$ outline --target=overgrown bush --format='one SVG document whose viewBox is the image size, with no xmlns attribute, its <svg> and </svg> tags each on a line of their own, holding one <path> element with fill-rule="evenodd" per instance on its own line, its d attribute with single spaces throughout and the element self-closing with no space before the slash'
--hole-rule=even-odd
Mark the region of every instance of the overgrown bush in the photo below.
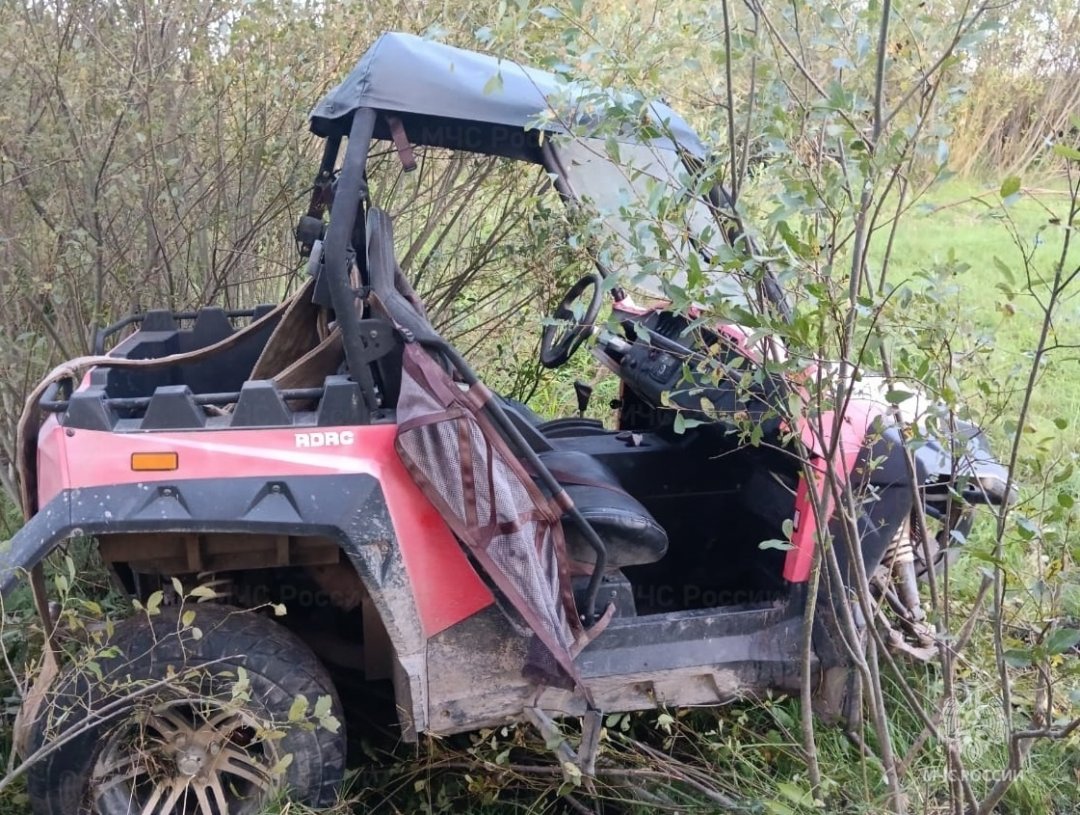
<svg viewBox="0 0 1080 815">
<path fill-rule="evenodd" d="M 1074 132 L 1076 12 L 1053 2 L 1001 9 L 990 4 L 797 2 L 784 6 L 679 0 L 661 7 L 573 0 L 539 7 L 513 2 L 443 11 L 337 3 L 41 4 L 0 8 L 5 105 L 0 110 L 0 290 L 8 318 L 0 328 L 0 392 L 8 425 L 0 430 L 0 449 L 9 461 L 22 396 L 49 362 L 85 351 L 94 326 L 135 308 L 279 298 L 297 279 L 290 233 L 317 159 L 300 123 L 320 91 L 341 75 L 380 29 L 406 28 L 637 91 L 644 101 L 662 93 L 697 126 L 716 155 L 686 185 L 721 183 L 732 193 L 731 212 L 751 237 L 667 291 L 677 306 L 700 305 L 788 348 L 770 372 L 798 378 L 813 364 L 820 373 L 784 411 L 813 414 L 818 442 L 829 443 L 828 408 L 845 403 L 861 379 L 879 371 L 889 378 L 888 400 L 903 414 L 918 389 L 943 405 L 941 430 L 967 420 L 988 428 L 1022 497 L 1016 506 L 985 515 L 958 562 L 930 581 L 925 597 L 937 663 L 914 668 L 895 655 L 875 625 L 866 644 L 850 629 L 867 715 L 846 734 L 821 727 L 804 696 L 706 714 L 658 713 L 608 720 L 600 801 L 538 761 L 536 744 L 514 727 L 427 747 L 419 760 L 369 770 L 357 778 L 359 802 L 445 812 L 471 808 L 628 806 L 703 811 L 1067 812 L 1074 808 L 1078 711 L 1077 447 L 1069 435 L 1080 414 L 1057 408 L 1075 375 L 1078 340 L 1071 317 L 1080 269 L 1072 237 L 1080 207 L 1080 159 Z M 519 178 L 479 158 L 445 162 L 434 153 L 419 174 L 394 181 L 394 160 L 380 170 L 402 242 L 399 255 L 444 326 L 504 389 L 527 395 L 538 383 L 531 362 L 540 318 L 581 259 L 558 244 L 566 217 L 536 210 L 545 179 Z M 1009 168 L 979 200 L 978 227 L 1007 237 L 989 263 L 951 251 L 938 261 L 904 255 L 904 230 L 949 174 L 953 155 L 964 170 Z M 767 264 L 793 293 L 791 320 L 750 314 L 709 293 L 711 274 L 738 271 L 754 286 Z M 640 202 L 629 215 L 658 238 L 630 247 L 657 267 L 672 270 L 668 223 L 685 230 L 677 205 L 659 199 Z M 994 314 L 1025 321 L 1026 331 L 976 324 L 988 306 L 972 292 L 995 287 Z M 1017 173 L 1034 163 L 1049 173 L 1054 197 L 1033 197 Z M 6 653 L 21 658 L 31 629 L 27 607 L 4 636 Z M 859 510 L 832 472 L 821 487 L 850 523 Z M 813 579 L 829 584 L 837 553 L 824 546 Z M 1042 56 L 1024 50 L 1049 25 L 1058 33 Z M 866 588 L 856 600 L 867 619 L 876 619 L 878 600 Z M 912 422 L 908 442 L 918 446 L 936 430 Z M 1034 216 L 1016 214 L 1034 200 Z"/>
</svg>

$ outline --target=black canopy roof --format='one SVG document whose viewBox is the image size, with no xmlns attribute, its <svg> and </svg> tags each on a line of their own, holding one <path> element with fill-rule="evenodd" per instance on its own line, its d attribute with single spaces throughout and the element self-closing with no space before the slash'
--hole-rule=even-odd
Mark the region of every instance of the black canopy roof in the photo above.
<svg viewBox="0 0 1080 815">
<path fill-rule="evenodd" d="M 510 61 L 398 32 L 383 33 L 361 58 L 348 77 L 321 100 L 310 115 L 312 130 L 319 135 L 344 130 L 356 109 L 365 108 L 474 123 L 529 128 L 539 125 L 550 132 L 576 132 L 583 127 L 590 129 L 603 119 L 605 103 L 624 106 L 634 103 L 632 95 L 605 91 Z M 649 105 L 650 124 L 665 137 L 649 141 L 673 143 L 698 156 L 705 151 L 699 139 L 686 121 L 664 103 L 654 102 Z M 619 140 L 636 141 L 634 135 L 623 135 Z"/>
</svg>

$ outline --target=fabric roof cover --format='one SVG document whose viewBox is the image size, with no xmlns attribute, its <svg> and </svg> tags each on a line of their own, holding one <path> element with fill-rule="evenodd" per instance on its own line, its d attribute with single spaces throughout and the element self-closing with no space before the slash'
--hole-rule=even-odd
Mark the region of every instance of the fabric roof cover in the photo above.
<svg viewBox="0 0 1080 815">
<path fill-rule="evenodd" d="M 566 111 L 575 108 L 574 99 L 582 99 L 582 107 L 595 108 L 597 94 L 605 93 L 592 86 L 568 81 L 548 72 L 523 66 L 515 62 L 442 44 L 405 33 L 391 32 L 382 34 L 362 57 L 348 77 L 321 100 L 310 115 L 312 131 L 325 136 L 335 122 L 362 108 L 443 117 L 473 122 L 533 128 L 548 111 Z M 659 143 L 674 141 L 692 154 L 703 155 L 704 149 L 694 130 L 667 105 L 655 101 L 649 108 L 658 128 L 671 137 L 652 141 Z M 575 110 L 574 130 L 585 125 L 590 118 L 595 121 L 595 111 Z M 605 92 L 613 104 L 632 104 L 633 95 Z M 551 132 L 567 132 L 568 128 L 555 121 L 543 125 Z"/>
</svg>

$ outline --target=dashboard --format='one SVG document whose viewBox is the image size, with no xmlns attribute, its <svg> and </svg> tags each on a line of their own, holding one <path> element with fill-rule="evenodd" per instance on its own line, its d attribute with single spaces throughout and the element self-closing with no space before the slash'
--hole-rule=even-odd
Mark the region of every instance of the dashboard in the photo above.
<svg viewBox="0 0 1080 815">
<path fill-rule="evenodd" d="M 603 364 L 618 375 L 623 384 L 620 429 L 654 430 L 673 425 L 678 414 L 694 422 L 729 432 L 749 422 L 759 424 L 767 435 L 777 431 L 781 424 L 774 408 L 783 392 L 782 382 L 753 363 L 722 334 L 667 311 L 656 310 L 640 314 L 624 315 L 617 312 L 618 326 L 601 330 L 597 337 L 596 354 Z"/>
</svg>

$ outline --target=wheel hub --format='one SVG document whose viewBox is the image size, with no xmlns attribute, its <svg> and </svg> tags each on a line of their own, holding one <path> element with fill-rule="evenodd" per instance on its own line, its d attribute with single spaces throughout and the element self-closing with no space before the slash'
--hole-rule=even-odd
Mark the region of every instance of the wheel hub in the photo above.
<svg viewBox="0 0 1080 815">
<path fill-rule="evenodd" d="M 272 745 L 255 737 L 258 728 L 242 714 L 228 710 L 200 711 L 171 705 L 153 710 L 126 736 L 114 735 L 102 753 L 94 774 L 96 801 L 116 798 L 137 804 L 132 811 L 154 813 L 182 812 L 186 815 L 215 815 L 260 811 L 258 805 L 277 784 L 272 768 L 275 758 Z M 107 805 L 101 812 L 113 812 Z"/>
<path fill-rule="evenodd" d="M 189 777 L 194 777 L 200 774 L 209 757 L 208 751 L 195 747 L 188 747 L 178 751 L 175 758 L 176 767 L 181 775 Z"/>
</svg>

